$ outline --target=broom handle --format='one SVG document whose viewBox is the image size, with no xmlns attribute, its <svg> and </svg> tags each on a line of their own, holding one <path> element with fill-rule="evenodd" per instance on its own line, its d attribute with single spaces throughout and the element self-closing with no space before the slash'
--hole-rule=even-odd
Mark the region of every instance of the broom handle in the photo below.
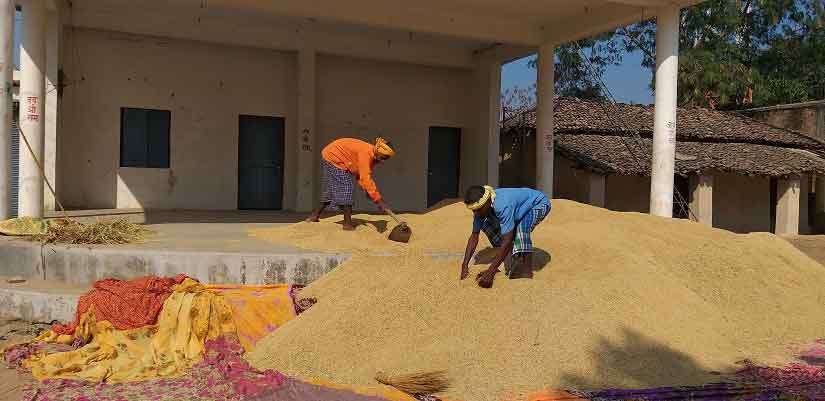
<svg viewBox="0 0 825 401">
<path fill-rule="evenodd" d="M 45 182 L 54 198 L 56 203 L 60 209 L 64 216 L 64 218 L 68 219 L 65 209 L 60 202 L 57 197 L 54 189 L 46 176 L 44 167 L 43 166 L 34 153 L 20 124 L 18 122 L 18 129 L 20 136 L 23 140 L 28 150 L 30 155 L 33 159 L 39 170 Z"/>
</svg>

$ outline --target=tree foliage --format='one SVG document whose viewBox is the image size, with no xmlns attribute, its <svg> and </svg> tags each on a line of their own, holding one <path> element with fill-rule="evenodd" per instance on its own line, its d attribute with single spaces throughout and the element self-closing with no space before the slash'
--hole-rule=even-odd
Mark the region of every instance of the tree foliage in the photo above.
<svg viewBox="0 0 825 401">
<path fill-rule="evenodd" d="M 825 0 L 710 0 L 682 10 L 680 24 L 679 106 L 699 106 L 712 108 L 731 109 L 797 102 L 825 98 Z M 655 48 L 656 21 L 648 20 L 591 38 L 559 46 L 556 51 L 557 95 L 597 99 L 610 98 L 601 82 L 607 67 L 621 63 L 624 53 L 637 51 L 643 54 L 641 66 L 651 70 L 650 89 L 654 90 Z"/>
</svg>

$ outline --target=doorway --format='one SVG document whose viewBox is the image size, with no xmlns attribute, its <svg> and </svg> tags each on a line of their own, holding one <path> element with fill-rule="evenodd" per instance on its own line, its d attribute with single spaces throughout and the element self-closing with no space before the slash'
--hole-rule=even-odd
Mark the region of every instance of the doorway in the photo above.
<svg viewBox="0 0 825 401">
<path fill-rule="evenodd" d="M 452 198 L 457 198 L 459 193 L 461 128 L 437 127 L 430 127 L 429 132 L 428 166 L 427 177 L 427 208 L 442 200 Z"/>
<path fill-rule="evenodd" d="M 238 209 L 265 210 L 282 210 L 284 171 L 284 138 L 285 124 L 283 118 L 243 115 L 239 117 L 238 176 Z"/>
</svg>

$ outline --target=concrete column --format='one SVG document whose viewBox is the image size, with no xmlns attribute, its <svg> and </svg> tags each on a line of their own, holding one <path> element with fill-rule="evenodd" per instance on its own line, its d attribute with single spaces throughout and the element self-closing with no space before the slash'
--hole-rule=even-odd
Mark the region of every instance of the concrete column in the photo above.
<svg viewBox="0 0 825 401">
<path fill-rule="evenodd" d="M 302 48 L 298 54 L 298 118 L 299 136 L 298 175 L 295 207 L 297 211 L 311 211 L 315 205 L 314 195 L 316 186 L 315 179 L 316 154 L 319 150 L 316 146 L 316 72 L 317 54 L 314 48 Z"/>
<path fill-rule="evenodd" d="M 7 220 L 11 214 L 11 133 L 13 106 L 13 55 L 15 15 L 15 0 L 0 0 L 0 220 Z"/>
<path fill-rule="evenodd" d="M 713 191 L 714 179 L 711 174 L 690 175 L 690 184 L 692 193 L 690 203 L 691 214 L 690 219 L 705 225 L 713 227 Z"/>
<path fill-rule="evenodd" d="M 486 105 L 484 110 L 487 120 L 486 126 L 488 127 L 487 134 L 488 141 L 487 162 L 487 184 L 496 187 L 499 185 L 499 172 L 500 136 L 501 132 L 500 127 L 501 93 L 501 64 L 497 62 L 487 66 L 487 73 L 488 79 L 486 83 L 488 87 L 488 93 Z"/>
<path fill-rule="evenodd" d="M 656 50 L 657 60 L 655 98 L 655 120 L 654 124 L 650 211 L 653 215 L 672 218 L 677 110 L 677 92 L 680 8 L 669 6 L 662 9 L 657 17 Z"/>
<path fill-rule="evenodd" d="M 778 180 L 777 191 L 777 196 L 775 234 L 791 236 L 799 234 L 800 198 L 800 180 L 798 176 L 792 178 L 782 179 Z"/>
<path fill-rule="evenodd" d="M 587 177 L 587 203 L 593 206 L 604 208 L 606 204 L 606 177 L 605 175 L 593 172 L 588 172 Z"/>
<path fill-rule="evenodd" d="M 58 95 L 59 48 L 62 26 L 59 11 L 49 11 L 47 18 L 46 55 L 46 80 L 45 84 L 46 90 L 45 109 L 44 113 L 45 119 L 45 135 L 44 156 L 43 160 L 46 177 L 56 191 L 57 187 L 56 178 L 57 154 L 57 129 L 59 124 Z M 44 210 L 53 212 L 57 209 L 55 197 L 47 188 L 44 192 Z"/>
<path fill-rule="evenodd" d="M 538 57 L 537 88 L 536 135 L 536 188 L 551 198 L 553 194 L 554 138 L 554 98 L 555 44 L 545 44 L 539 48 Z"/>
<path fill-rule="evenodd" d="M 470 185 L 482 184 L 494 186 L 498 186 L 499 182 L 500 127 L 501 87 L 501 63 L 497 57 L 488 55 L 477 57 L 473 73 L 473 89 L 472 96 L 474 100 L 473 107 L 477 116 L 473 127 L 477 130 L 476 140 L 462 140 L 462 161 L 472 163 L 484 172 L 471 178 L 462 177 L 462 187 L 459 193 L 463 193 L 464 188 Z M 483 157 L 476 156 L 483 153 Z"/>
<path fill-rule="evenodd" d="M 45 0 L 24 0 L 22 10 L 23 15 L 21 60 L 20 121 L 21 132 L 20 157 L 20 176 L 19 215 L 38 218 L 43 216 L 44 183 L 43 178 L 37 163 L 43 161 L 45 134 L 44 116 L 46 57 L 46 16 Z M 31 153 L 22 138 L 23 134 L 31 147 Z M 32 151 L 38 162 L 31 156 Z"/>
</svg>

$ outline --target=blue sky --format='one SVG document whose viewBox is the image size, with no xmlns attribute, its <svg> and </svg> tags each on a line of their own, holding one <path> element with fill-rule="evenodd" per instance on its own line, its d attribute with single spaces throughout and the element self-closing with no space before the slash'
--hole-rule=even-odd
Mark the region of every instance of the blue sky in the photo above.
<svg viewBox="0 0 825 401">
<path fill-rule="evenodd" d="M 621 65 L 608 67 L 603 80 L 617 101 L 647 104 L 653 103 L 653 96 L 649 88 L 651 74 L 649 70 L 641 66 L 642 55 L 639 51 L 625 54 Z M 536 82 L 536 70 L 528 67 L 528 61 L 532 56 L 505 65 L 502 69 L 502 90 L 516 86 L 527 87 Z"/>
</svg>

